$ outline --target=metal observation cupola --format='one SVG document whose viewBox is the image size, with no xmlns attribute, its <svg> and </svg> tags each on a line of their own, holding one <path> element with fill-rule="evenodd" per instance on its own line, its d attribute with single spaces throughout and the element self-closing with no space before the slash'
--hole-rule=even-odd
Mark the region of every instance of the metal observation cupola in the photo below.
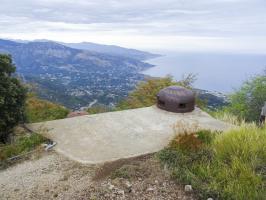
<svg viewBox="0 0 266 200">
<path fill-rule="evenodd" d="M 157 107 L 164 110 L 177 113 L 184 113 L 193 111 L 195 108 L 195 96 L 194 92 L 190 90 L 183 87 L 177 86 L 172 86 L 161 89 L 157 95 Z"/>
</svg>

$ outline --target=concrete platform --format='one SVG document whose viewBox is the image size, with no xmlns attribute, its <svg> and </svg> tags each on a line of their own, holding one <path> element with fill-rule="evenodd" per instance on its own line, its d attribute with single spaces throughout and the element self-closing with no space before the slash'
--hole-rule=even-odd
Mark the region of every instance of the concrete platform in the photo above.
<svg viewBox="0 0 266 200">
<path fill-rule="evenodd" d="M 27 125 L 30 129 L 43 135 L 57 142 L 55 150 L 71 159 L 84 163 L 88 163 L 93 164 L 116 160 L 122 158 L 127 158 L 149 153 L 157 152 L 166 146 L 176 133 L 173 128 L 176 123 L 185 124 L 188 128 L 197 122 L 199 129 L 205 129 L 218 130 L 222 131 L 230 128 L 230 125 L 215 119 L 199 109 L 197 109 L 190 113 L 182 114 L 173 113 L 161 110 L 154 106 L 144 108 L 113 112 L 69 118 L 65 119 L 32 124 Z"/>
</svg>

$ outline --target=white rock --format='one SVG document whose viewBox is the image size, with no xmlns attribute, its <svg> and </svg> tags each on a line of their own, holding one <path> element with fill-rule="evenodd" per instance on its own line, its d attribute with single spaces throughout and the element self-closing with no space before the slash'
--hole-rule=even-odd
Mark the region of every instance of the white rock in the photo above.
<svg viewBox="0 0 266 200">
<path fill-rule="evenodd" d="M 154 191 L 154 188 L 150 187 L 149 188 L 148 187 L 146 191 L 148 192 L 150 192 Z"/>
<path fill-rule="evenodd" d="M 110 190 L 112 190 L 116 187 L 114 185 L 110 184 L 109 183 L 108 188 Z"/>
<path fill-rule="evenodd" d="M 42 143 L 41 146 L 42 147 L 44 148 L 48 146 L 47 145 L 46 143 Z"/>
<path fill-rule="evenodd" d="M 124 190 L 117 190 L 116 193 L 118 195 L 123 195 L 124 197 L 125 193 Z"/>
<path fill-rule="evenodd" d="M 128 189 L 132 187 L 132 184 L 128 181 L 126 181 L 125 184 Z"/>
<path fill-rule="evenodd" d="M 168 171 L 168 165 L 166 164 L 164 164 L 164 171 Z"/>
<path fill-rule="evenodd" d="M 213 200 L 213 198 L 209 198 L 206 200 Z"/>
<path fill-rule="evenodd" d="M 155 180 L 155 184 L 158 184 L 159 183 L 158 180 Z"/>
<path fill-rule="evenodd" d="M 187 192 L 191 192 L 192 190 L 192 186 L 190 185 L 185 185 L 185 191 Z"/>
</svg>

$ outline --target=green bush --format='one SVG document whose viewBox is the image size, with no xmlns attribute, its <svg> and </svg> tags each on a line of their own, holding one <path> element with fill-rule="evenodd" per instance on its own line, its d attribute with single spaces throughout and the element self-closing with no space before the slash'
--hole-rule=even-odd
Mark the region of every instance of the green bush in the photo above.
<svg viewBox="0 0 266 200">
<path fill-rule="evenodd" d="M 260 115 L 261 109 L 263 106 L 266 99 L 266 74 L 265 74 L 258 76 L 254 77 L 243 83 L 242 87 L 233 94 L 230 97 L 231 103 L 226 109 L 227 112 L 231 113 L 236 116 L 241 120 L 243 119 L 249 122 L 254 121 L 258 121 Z"/>
<path fill-rule="evenodd" d="M 249 199 L 256 200 L 265 199 L 266 193 L 266 130 L 257 128 L 256 126 L 246 125 L 238 129 L 234 129 L 222 134 L 218 134 L 214 137 L 210 136 L 208 132 L 202 131 L 194 134 L 204 143 L 196 151 L 194 150 L 186 149 L 186 151 L 178 145 L 170 146 L 158 153 L 158 157 L 163 164 L 167 164 L 172 172 L 173 177 L 184 184 L 191 184 L 199 195 L 200 199 L 205 199 L 209 197 L 216 199 L 233 199 L 231 200 Z"/>
</svg>

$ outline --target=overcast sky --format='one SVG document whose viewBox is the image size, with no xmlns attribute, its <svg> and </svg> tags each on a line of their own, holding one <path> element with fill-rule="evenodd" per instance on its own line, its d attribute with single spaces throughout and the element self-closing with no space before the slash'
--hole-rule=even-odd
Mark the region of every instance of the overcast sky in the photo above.
<svg viewBox="0 0 266 200">
<path fill-rule="evenodd" d="M 108 44 L 114 44 L 133 48 L 190 51 L 262 52 L 266 53 L 266 0 L 132 0 L 44 0 L 0 0 L 0 37 L 4 38 L 23 39 L 27 40 L 38 39 L 47 39 L 68 42 L 80 42 L 85 41 Z"/>
</svg>

